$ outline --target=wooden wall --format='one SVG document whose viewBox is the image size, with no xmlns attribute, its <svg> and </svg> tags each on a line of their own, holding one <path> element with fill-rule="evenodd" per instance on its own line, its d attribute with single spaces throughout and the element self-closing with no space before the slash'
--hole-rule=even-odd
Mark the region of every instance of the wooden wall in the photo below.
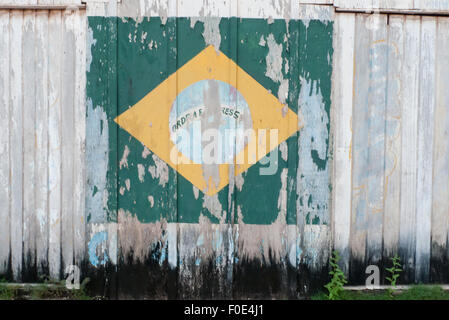
<svg viewBox="0 0 449 320">
<path fill-rule="evenodd" d="M 406 267 L 400 282 L 449 282 L 448 262 L 449 196 L 449 17 L 389 14 L 335 13 L 335 9 L 363 9 L 367 8 L 447 10 L 443 1 L 332 1 L 328 0 L 290 1 L 280 4 L 269 1 L 213 2 L 164 1 L 121 1 L 89 2 L 86 9 L 54 10 L 0 10 L 0 142 L 0 274 L 14 281 L 38 281 L 45 277 L 62 280 L 67 265 L 79 265 L 85 273 L 114 288 L 107 293 L 115 296 L 122 285 L 126 292 L 121 297 L 138 297 L 141 292 L 133 292 L 137 286 L 149 297 L 257 297 L 262 291 L 265 297 L 295 297 L 298 292 L 307 291 L 312 278 L 325 281 L 329 253 L 334 248 L 342 254 L 342 265 L 353 284 L 363 284 L 367 265 L 389 266 L 389 258 L 398 253 Z M 116 38 L 94 38 L 94 32 L 88 28 L 88 17 L 142 17 L 200 17 L 200 24 L 207 27 L 204 37 L 214 35 L 214 17 L 239 17 L 267 19 L 301 19 L 302 43 L 319 38 L 309 20 L 318 20 L 317 25 L 333 25 L 333 47 L 317 72 L 332 69 L 329 133 L 322 117 L 304 117 L 306 131 L 281 147 L 280 157 L 286 164 L 274 183 L 279 183 L 275 204 L 281 218 L 268 225 L 201 222 L 197 224 L 163 220 L 144 224 L 135 215 L 108 206 L 108 188 L 118 194 L 127 184 L 117 176 L 107 177 L 111 163 L 120 169 L 129 170 L 124 139 L 120 150 L 111 150 L 108 139 L 120 131 L 103 126 L 111 123 L 103 111 L 117 103 L 108 88 L 115 85 L 117 66 L 106 62 L 116 54 Z M 324 108 L 325 103 L 318 99 L 325 78 L 313 79 L 305 66 L 317 55 L 302 48 L 304 55 L 289 52 L 279 56 L 289 61 L 291 70 L 281 79 L 266 79 L 280 99 L 280 85 L 287 77 L 295 100 L 288 105 L 296 112 Z M 156 184 L 178 192 L 175 177 L 168 175 L 166 165 L 147 149 L 137 154 L 151 162 L 144 179 L 154 178 Z M 239 213 L 231 190 L 224 201 L 200 196 L 201 205 L 210 212 L 227 210 Z M 325 173 L 310 161 L 310 140 L 321 149 L 327 136 L 329 162 Z M 106 95 L 100 104 L 92 105 L 86 99 L 86 86 Z M 238 193 L 253 180 L 236 177 L 229 183 Z M 24 5 L 65 5 L 58 1 L 27 1 Z M 94 46 L 104 56 L 92 63 Z M 117 25 L 104 18 L 104 25 L 113 32 Z M 98 73 L 91 77 L 96 86 L 85 79 L 92 69 Z M 318 124 L 324 131 L 307 127 L 308 123 Z M 315 224 L 306 218 L 308 213 L 319 220 Z M 172 201 L 170 193 L 163 193 L 168 204 Z M 193 188 L 192 195 L 197 201 L 199 192 Z M 292 211 L 295 215 L 289 223 L 286 218 Z M 5 9 L 12 1 L 0 1 Z M 300 60 L 295 74 L 292 66 Z M 314 200 L 302 202 L 310 194 Z"/>
<path fill-rule="evenodd" d="M 363 282 L 363 270 L 370 264 L 389 264 L 388 258 L 398 253 L 407 269 L 403 281 L 426 281 L 448 282 L 448 275 L 443 266 L 447 264 L 448 251 L 449 187 L 449 150 L 448 75 L 447 71 L 449 19 L 445 17 L 402 15 L 379 15 L 374 19 L 365 14 L 341 13 L 336 16 L 334 73 L 333 78 L 334 149 L 335 153 L 333 211 L 335 247 L 344 253 L 344 265 L 356 282 Z"/>
<path fill-rule="evenodd" d="M 0 200 L 1 204 L 0 217 L 0 273 L 10 272 L 13 279 L 19 281 L 35 281 L 37 274 L 54 278 L 63 277 L 65 266 L 79 262 L 85 251 L 84 239 L 85 235 L 85 167 L 84 154 L 85 132 L 85 70 L 86 50 L 85 25 L 86 21 L 85 10 L 68 11 L 64 10 L 0 10 L 0 69 L 1 133 Z"/>
</svg>

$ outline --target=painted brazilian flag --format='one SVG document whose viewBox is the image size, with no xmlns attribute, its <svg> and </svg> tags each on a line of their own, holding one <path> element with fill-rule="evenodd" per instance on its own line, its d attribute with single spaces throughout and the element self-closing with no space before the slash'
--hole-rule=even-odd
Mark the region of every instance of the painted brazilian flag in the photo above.
<svg viewBox="0 0 449 320">
<path fill-rule="evenodd" d="M 153 223 L 160 221 L 197 224 L 203 218 L 213 223 L 240 223 L 254 225 L 269 225 L 281 219 L 288 225 L 297 225 L 299 217 L 310 225 L 329 224 L 330 188 L 329 147 L 332 40 L 332 23 L 314 20 L 306 21 L 294 20 L 227 18 L 201 20 L 190 18 L 145 18 L 89 17 L 87 88 L 88 183 L 93 205 L 88 206 L 89 222 L 97 222 L 105 218 L 97 212 L 106 212 L 108 221 L 117 222 L 121 214 L 135 218 L 141 223 Z M 97 168 L 101 164 L 107 167 L 107 174 L 103 177 Z M 105 146 L 109 152 L 100 154 L 94 150 Z M 248 129 L 255 134 L 240 135 Z"/>
</svg>

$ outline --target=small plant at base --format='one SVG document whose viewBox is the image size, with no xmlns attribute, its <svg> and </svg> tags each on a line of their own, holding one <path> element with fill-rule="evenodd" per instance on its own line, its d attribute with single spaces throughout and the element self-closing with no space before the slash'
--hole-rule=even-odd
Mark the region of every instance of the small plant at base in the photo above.
<svg viewBox="0 0 449 320">
<path fill-rule="evenodd" d="M 338 251 L 334 251 L 330 260 L 330 264 L 332 269 L 329 273 L 332 277 L 330 282 L 324 286 L 329 292 L 328 297 L 329 300 L 336 300 L 341 299 L 341 294 L 343 290 L 343 287 L 347 282 L 346 278 L 343 272 L 340 268 L 338 264 L 340 257 Z"/>
<path fill-rule="evenodd" d="M 400 262 L 400 258 L 396 255 L 392 258 L 391 258 L 393 265 L 391 268 L 386 268 L 385 270 L 390 273 L 390 276 L 387 276 L 386 279 L 392 287 L 396 286 L 397 279 L 399 278 L 400 274 L 403 270 L 402 271 L 402 266 Z M 390 287 L 388 290 L 389 297 L 392 299 L 394 290 Z"/>
</svg>

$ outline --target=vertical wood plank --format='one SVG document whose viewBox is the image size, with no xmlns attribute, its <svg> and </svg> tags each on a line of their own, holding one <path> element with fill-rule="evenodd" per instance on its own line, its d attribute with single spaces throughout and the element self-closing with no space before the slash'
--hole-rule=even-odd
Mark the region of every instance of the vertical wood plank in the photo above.
<svg viewBox="0 0 449 320">
<path fill-rule="evenodd" d="M 352 146 L 352 199 L 351 232 L 350 252 L 351 256 L 350 273 L 350 280 L 354 277 L 360 277 L 360 270 L 365 267 L 365 261 L 367 226 L 367 217 L 368 203 L 367 198 L 366 171 L 369 166 L 369 152 L 368 145 L 369 137 L 366 125 L 369 121 L 369 110 L 367 105 L 369 85 L 369 74 L 366 67 L 370 65 L 370 46 L 372 35 L 367 31 L 365 23 L 368 15 L 356 14 L 355 29 L 355 33 L 354 100 L 352 124 L 353 135 Z M 358 278 L 352 280 L 361 282 L 362 280 Z"/>
<path fill-rule="evenodd" d="M 61 263 L 60 259 L 61 255 L 61 111 L 62 107 L 61 78 L 61 71 L 62 63 L 61 59 L 62 47 L 62 20 L 60 11 L 50 11 L 49 18 L 48 76 L 48 109 L 49 119 L 48 138 L 49 150 L 48 159 L 49 191 L 49 258 L 49 271 L 51 279 L 59 279 L 60 275 Z"/>
<path fill-rule="evenodd" d="M 320 287 L 327 276 L 327 263 L 329 259 L 331 239 L 331 219 L 330 215 L 331 199 L 331 173 L 332 163 L 329 156 L 329 144 L 332 144 L 329 130 L 330 126 L 331 83 L 332 59 L 332 42 L 330 37 L 333 31 L 333 25 L 326 22 L 333 12 L 320 11 L 316 10 L 315 15 L 308 16 L 312 20 L 300 20 L 299 25 L 299 58 L 295 63 L 299 71 L 298 115 L 303 126 L 298 133 L 297 146 L 297 169 L 295 173 L 296 177 L 297 199 L 297 221 L 299 232 L 301 252 L 298 272 L 300 293 L 305 294 L 304 287 Z M 313 50 L 321 48 L 319 52 Z"/>
<path fill-rule="evenodd" d="M 402 119 L 401 172 L 401 204 L 399 242 L 399 252 L 404 268 L 404 282 L 411 281 L 414 277 L 415 247 L 416 215 L 417 189 L 416 191 L 417 167 L 418 102 L 419 82 L 419 73 L 420 65 L 416 58 L 420 56 L 419 50 L 420 46 L 420 17 L 410 16 L 406 16 L 404 28 L 404 50 L 403 71 L 401 76 L 402 92 Z"/>
<path fill-rule="evenodd" d="M 420 74 L 419 104 L 418 119 L 418 151 L 417 192 L 416 222 L 416 266 L 415 281 L 420 281 L 427 282 L 429 277 L 429 269 L 431 230 L 432 198 L 433 149 L 434 143 L 434 131 L 431 129 L 434 124 L 435 96 L 435 89 L 436 83 L 435 79 L 436 21 L 435 17 L 422 17 L 421 32 L 421 48 L 420 57 L 421 61 Z"/>
<path fill-rule="evenodd" d="M 48 26 L 49 12 L 45 10 L 36 11 L 36 74 L 35 78 L 36 90 L 36 177 L 35 191 L 36 211 L 36 260 L 37 270 L 39 274 L 48 273 L 48 243 L 49 239 L 48 226 L 48 197 L 49 193 L 48 174 L 48 145 L 49 141 L 48 122 L 49 104 L 48 79 L 48 33 L 49 31 Z"/>
<path fill-rule="evenodd" d="M 75 34 L 75 13 L 67 11 L 62 12 L 63 23 L 62 46 L 60 54 L 62 55 L 61 76 L 61 153 L 62 166 L 61 189 L 62 210 L 61 213 L 61 254 L 62 272 L 65 272 L 66 267 L 73 264 L 73 242 L 74 238 L 73 221 L 74 196 L 73 192 L 74 184 L 74 174 L 75 128 L 74 122 L 75 94 L 75 87 L 73 77 L 76 73 L 75 65 L 76 61 Z"/>
<path fill-rule="evenodd" d="M 23 160 L 24 162 L 23 173 L 23 251 L 24 281 L 30 281 L 35 268 L 35 228 L 36 224 L 35 213 L 35 149 L 36 136 L 35 123 L 36 118 L 35 99 L 36 93 L 35 76 L 36 72 L 35 47 L 35 12 L 32 10 L 24 10 L 24 19 L 22 45 L 23 54 L 22 59 L 23 72 L 22 76 L 23 86 Z"/>
<path fill-rule="evenodd" d="M 334 157 L 333 180 L 333 218 L 334 248 L 340 253 L 343 270 L 347 273 L 349 266 L 349 246 L 351 219 L 351 174 L 352 164 L 351 160 L 352 154 L 351 148 L 352 144 L 352 123 L 353 101 L 354 57 L 355 19 L 355 14 L 336 14 L 334 38 L 333 89 L 332 101 L 334 133 L 334 147 L 335 153 Z"/>
<path fill-rule="evenodd" d="M 11 135 L 10 139 L 11 147 L 11 169 L 11 233 L 11 259 L 12 271 L 14 280 L 19 281 L 22 277 L 22 255 L 23 241 L 22 237 L 23 219 L 23 154 L 23 101 L 22 70 L 22 39 L 23 11 L 19 10 L 12 10 L 10 18 L 10 33 L 9 38 L 14 40 L 10 42 L 10 52 L 11 62 L 10 66 L 11 104 Z"/>
<path fill-rule="evenodd" d="M 4 70 L 0 75 L 0 126 L 3 130 L 0 136 L 0 202 L 1 206 L 0 215 L 0 274 L 7 274 L 10 255 L 10 220 L 11 206 L 10 199 L 11 193 L 10 170 L 10 154 L 11 150 L 10 145 L 10 72 L 10 11 L 6 10 L 0 10 L 0 32 L 2 36 L 0 39 L 0 70 Z"/>
<path fill-rule="evenodd" d="M 76 56 L 75 59 L 75 79 L 74 83 L 75 87 L 74 102 L 75 143 L 74 147 L 74 198 L 73 217 L 74 239 L 74 264 L 80 267 L 85 258 L 85 235 L 86 231 L 85 198 L 85 187 L 86 183 L 85 176 L 85 137 L 86 127 L 85 123 L 86 107 L 86 96 L 85 94 L 86 80 L 86 20 L 85 11 L 78 10 L 74 13 L 75 25 L 75 36 L 74 43 Z"/>
<path fill-rule="evenodd" d="M 397 253 L 399 237 L 400 219 L 401 172 L 401 147 L 402 91 L 402 87 L 401 76 L 403 72 L 404 46 L 404 16 L 390 16 L 388 32 L 388 53 L 387 92 L 386 112 L 385 163 L 385 185 L 384 189 L 385 207 L 384 217 L 383 254 L 385 258 L 393 257 Z"/>
<path fill-rule="evenodd" d="M 446 86 L 449 82 L 449 47 L 449 18 L 445 17 L 438 17 L 437 33 L 436 38 L 436 82 L 436 98 L 435 111 L 434 134 L 433 177 L 432 211 L 431 224 L 431 251 L 430 274 L 430 281 L 438 283 L 447 283 L 449 280 L 449 272 L 445 271 L 449 256 L 448 254 L 449 204 L 449 112 L 448 108 L 449 104 L 449 93 Z"/>
<path fill-rule="evenodd" d="M 366 177 L 365 184 L 367 191 L 367 235 L 366 266 L 373 264 L 378 264 L 382 258 L 382 247 L 385 187 L 384 183 L 385 167 L 384 163 L 385 159 L 385 140 L 386 118 L 387 66 L 387 47 L 388 43 L 387 26 L 387 15 L 379 15 L 376 25 L 368 24 L 372 35 L 370 46 L 369 82 L 368 100 L 369 118 L 366 124 L 369 138 L 368 142 L 369 146 L 368 153 L 368 167 L 365 168 Z"/>
</svg>

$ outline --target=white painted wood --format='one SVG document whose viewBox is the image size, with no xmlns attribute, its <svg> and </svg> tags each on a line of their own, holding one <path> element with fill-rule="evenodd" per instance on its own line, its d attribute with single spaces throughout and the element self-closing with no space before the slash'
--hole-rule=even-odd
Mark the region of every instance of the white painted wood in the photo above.
<svg viewBox="0 0 449 320">
<path fill-rule="evenodd" d="M 23 94 L 22 71 L 22 41 L 10 41 L 10 70 L 11 128 L 10 135 L 11 153 L 10 157 L 11 191 L 11 263 L 14 280 L 21 280 L 23 239 L 22 240 L 23 220 L 23 137 Z M 10 17 L 10 39 L 22 39 L 23 25 L 23 11 L 19 10 L 12 10 Z"/>
<path fill-rule="evenodd" d="M 53 5 L 55 1 L 56 0 L 37 0 L 37 4 L 40 5 Z"/>
<path fill-rule="evenodd" d="M 414 0 L 414 9 L 431 10 L 449 10 L 449 1 L 445 0 Z"/>
<path fill-rule="evenodd" d="M 334 6 L 339 8 L 352 9 L 363 9 L 372 8 L 373 6 L 373 0 L 334 0 Z"/>
<path fill-rule="evenodd" d="M 449 81 L 449 43 L 449 18 L 445 17 L 439 17 L 438 20 L 436 42 L 436 94 L 435 115 L 434 134 L 433 177 L 431 235 L 432 241 L 431 256 L 436 260 L 442 259 L 441 255 L 447 256 L 447 252 L 445 248 L 448 244 L 449 216 L 449 131 L 449 93 L 447 89 Z"/>
<path fill-rule="evenodd" d="M 67 266 L 73 264 L 74 249 L 73 245 L 74 237 L 73 222 L 74 196 L 73 192 L 75 184 L 74 177 L 75 124 L 74 125 L 75 94 L 74 75 L 76 75 L 75 19 L 75 13 L 64 11 L 62 14 L 63 21 L 62 42 L 62 49 L 61 53 L 62 57 L 61 74 L 62 87 L 61 94 L 61 158 L 62 162 L 61 181 L 62 186 L 61 197 L 62 202 L 61 221 L 61 235 L 62 269 L 65 270 Z"/>
<path fill-rule="evenodd" d="M 0 0 L 0 5 L 33 5 L 37 4 L 37 0 Z"/>
<path fill-rule="evenodd" d="M 48 228 L 48 196 L 49 192 L 48 175 L 48 145 L 49 141 L 48 122 L 49 103 L 48 80 L 48 39 L 48 26 L 49 12 L 45 10 L 36 12 L 36 40 L 35 44 L 36 60 L 36 72 L 35 76 L 36 94 L 36 161 L 35 165 L 36 169 L 35 195 L 36 213 L 35 225 L 36 231 L 36 262 L 39 274 L 44 274 L 43 266 L 48 266 L 48 243 L 49 239 Z"/>
<path fill-rule="evenodd" d="M 23 6 L 30 5 L 28 6 L 45 5 L 81 5 L 83 1 L 79 0 L 0 0 L 0 5 L 16 6 L 20 5 Z"/>
<path fill-rule="evenodd" d="M 344 271 L 347 272 L 349 267 L 349 246 L 351 219 L 351 188 L 352 126 L 354 62 L 355 14 L 337 14 L 334 26 L 334 34 L 335 40 L 334 44 L 333 71 L 332 113 L 333 117 L 334 133 L 334 147 L 335 153 L 334 157 L 333 180 L 333 218 L 334 248 L 340 252 L 342 258 L 341 262 L 344 267 Z"/>
<path fill-rule="evenodd" d="M 379 7 L 383 9 L 413 9 L 414 7 L 414 0 L 378 0 L 379 2 Z"/>
<path fill-rule="evenodd" d="M 11 209 L 10 204 L 11 189 L 10 174 L 10 83 L 10 37 L 10 12 L 6 10 L 0 10 L 0 32 L 2 35 L 0 39 L 0 70 L 4 70 L 0 74 L 0 126 L 2 129 L 2 133 L 0 136 L 0 181 L 0 243 L 0 273 L 6 273 L 8 267 L 10 252 L 10 213 Z"/>
<path fill-rule="evenodd" d="M 417 186 L 416 230 L 416 281 L 428 281 L 430 250 L 431 223 L 432 203 L 432 187 L 434 132 L 432 128 L 434 124 L 435 96 L 435 89 L 436 83 L 435 79 L 436 31 L 436 19 L 432 17 L 422 17 L 421 34 L 420 73 L 419 107 L 418 120 L 418 157 Z"/>
<path fill-rule="evenodd" d="M 403 265 L 407 268 L 413 268 L 414 262 L 415 241 L 416 229 L 416 212 L 417 192 L 416 187 L 417 171 L 417 167 L 418 111 L 419 73 L 420 66 L 417 59 L 420 55 L 420 18 L 413 16 L 406 16 L 404 27 L 404 48 L 403 71 L 401 75 L 402 118 L 401 173 L 401 203 L 399 245 L 400 253 Z"/>
<path fill-rule="evenodd" d="M 299 3 L 302 4 L 316 4 L 314 5 L 323 4 L 333 4 L 333 0 L 299 0 Z"/>
<path fill-rule="evenodd" d="M 311 20 L 330 21 L 334 21 L 334 7 L 330 6 L 317 5 L 301 4 L 297 8 L 292 8 L 291 15 L 292 19 Z M 296 15 L 296 9 L 299 12 Z"/>
<path fill-rule="evenodd" d="M 400 217 L 401 174 L 401 144 L 402 98 L 401 94 L 402 88 L 401 76 L 403 72 L 404 48 L 404 17 L 400 15 L 395 16 L 393 15 L 389 17 L 388 40 L 388 63 L 386 97 L 386 119 L 385 156 L 384 199 L 385 203 L 383 225 L 384 256 L 391 257 L 397 253 L 399 237 Z"/>
<path fill-rule="evenodd" d="M 127 0 L 116 3 L 118 15 L 128 17 L 151 16 L 160 16 L 165 17 L 169 16 L 190 17 L 198 17 L 202 16 L 211 17 L 231 17 L 254 18 L 270 18 L 277 19 L 294 18 L 297 13 L 290 11 L 299 5 L 299 0 L 274 1 L 266 0 L 231 0 L 204 2 L 202 1 L 176 0 L 163 0 L 165 1 L 149 0 L 142 1 L 136 0 Z M 87 2 L 88 15 L 109 15 L 106 11 L 110 8 L 114 8 L 114 0 L 110 0 L 107 4 L 95 0 Z M 311 4 L 317 1 L 329 4 L 332 0 L 310 0 Z"/>
<path fill-rule="evenodd" d="M 85 92 L 86 84 L 86 17 L 84 11 L 77 11 L 73 13 L 75 22 L 74 28 L 75 36 L 74 42 L 75 48 L 75 72 L 74 117 L 73 121 L 75 126 L 74 163 L 74 187 L 73 191 L 74 197 L 73 217 L 74 239 L 74 252 L 75 264 L 79 266 L 85 257 L 85 234 L 86 230 L 85 199 L 85 187 L 86 183 L 85 174 L 85 150 L 86 128 L 85 120 L 86 110 L 86 94 Z"/>
<path fill-rule="evenodd" d="M 23 157 L 24 164 L 23 171 L 23 245 L 24 268 L 32 268 L 35 260 L 35 228 L 36 224 L 35 205 L 35 154 L 36 132 L 35 128 L 36 116 L 36 87 L 35 76 L 36 72 L 35 47 L 35 12 L 31 10 L 24 10 L 23 34 L 22 43 L 22 62 L 23 74 L 22 78 L 23 84 Z"/>
<path fill-rule="evenodd" d="M 49 15 L 49 40 L 48 55 L 49 59 L 48 72 L 48 94 L 49 122 L 48 126 L 49 136 L 49 153 L 48 157 L 49 193 L 49 267 L 50 277 L 54 279 L 59 279 L 61 264 L 60 258 L 61 254 L 61 111 L 62 107 L 61 96 L 61 73 L 62 61 L 61 57 L 62 47 L 62 20 L 60 11 L 51 11 Z"/>
</svg>

